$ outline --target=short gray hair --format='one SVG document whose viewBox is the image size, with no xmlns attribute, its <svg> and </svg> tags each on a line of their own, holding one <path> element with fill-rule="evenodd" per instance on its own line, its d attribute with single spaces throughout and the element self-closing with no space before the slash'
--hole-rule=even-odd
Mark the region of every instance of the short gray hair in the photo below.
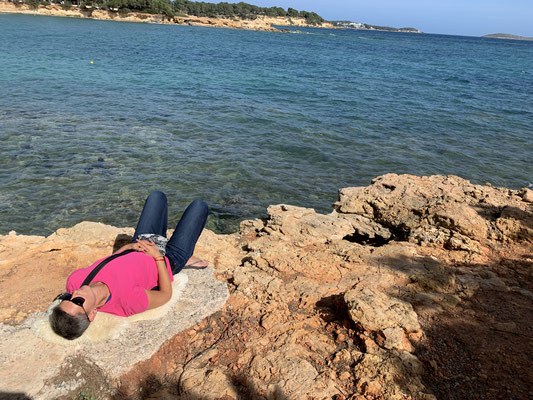
<svg viewBox="0 0 533 400">
<path fill-rule="evenodd" d="M 74 316 L 64 311 L 57 305 L 53 310 L 49 318 L 50 324 L 53 331 L 57 334 L 69 340 L 73 340 L 79 337 L 83 334 L 90 324 L 90 322 L 85 314 L 81 314 Z"/>
</svg>

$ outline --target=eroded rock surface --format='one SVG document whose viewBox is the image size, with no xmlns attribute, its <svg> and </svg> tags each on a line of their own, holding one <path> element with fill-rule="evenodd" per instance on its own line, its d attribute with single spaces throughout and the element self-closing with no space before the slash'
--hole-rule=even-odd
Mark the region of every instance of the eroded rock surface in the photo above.
<svg viewBox="0 0 533 400">
<path fill-rule="evenodd" d="M 533 336 L 533 278 L 533 209 L 530 192 L 476 185 L 454 176 L 419 177 L 389 174 L 375 179 L 369 187 L 342 189 L 332 213 L 324 216 L 310 209 L 285 205 L 270 206 L 267 219 L 243 221 L 239 233 L 221 236 L 205 230 L 195 252 L 213 265 L 218 279 L 227 283 L 231 293 L 225 308 L 166 341 L 155 354 L 145 354 L 145 361 L 126 367 L 119 380 L 104 381 L 95 373 L 80 376 L 88 391 L 96 381 L 104 388 L 119 389 L 114 398 L 185 398 L 344 399 L 527 398 L 533 391 L 529 362 L 533 355 L 528 342 Z M 52 278 L 40 290 L 53 297 L 73 262 L 85 264 L 110 249 L 117 236 L 125 231 L 100 225 L 103 233 L 89 232 L 84 245 L 70 230 L 59 231 L 54 235 L 72 238 L 68 248 L 54 245 L 53 239 L 9 235 L 0 238 L 2 282 L 0 302 L 6 330 L 17 328 L 29 310 L 40 310 L 39 296 L 30 296 L 23 308 L 14 299 L 25 300 L 16 293 L 16 276 L 31 277 L 36 259 L 47 260 L 38 274 L 46 270 Z M 71 228 L 80 232 L 93 227 L 81 225 Z"/>
<path fill-rule="evenodd" d="M 344 295 L 344 299 L 347 304 L 352 321 L 359 325 L 363 329 L 367 331 L 385 331 L 396 328 L 400 328 L 408 332 L 417 332 L 420 328 L 416 314 L 411 304 L 394 298 L 368 288 L 357 289 L 348 290 Z"/>
<path fill-rule="evenodd" d="M 506 242 L 510 240 L 531 238 L 532 232 L 533 218 L 528 208 L 529 188 L 521 191 L 472 184 L 466 180 L 453 176 L 433 176 L 420 178 L 412 176 L 388 174 L 373 180 L 373 185 L 366 187 L 341 189 L 339 199 L 334 206 L 336 210 L 343 213 L 359 215 L 370 219 L 390 229 L 397 239 L 409 241 L 420 244 L 437 244 L 453 250 L 480 251 L 483 245 L 495 240 Z"/>
</svg>

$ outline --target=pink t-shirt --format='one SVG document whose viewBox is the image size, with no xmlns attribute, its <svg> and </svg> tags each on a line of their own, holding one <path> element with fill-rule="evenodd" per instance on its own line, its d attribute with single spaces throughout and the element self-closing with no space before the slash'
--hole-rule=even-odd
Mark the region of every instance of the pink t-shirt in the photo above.
<svg viewBox="0 0 533 400">
<path fill-rule="evenodd" d="M 128 316 L 145 311 L 148 307 L 148 297 L 145 290 L 149 290 L 158 285 L 158 272 L 156 263 L 154 259 L 141 252 L 131 252 L 131 253 L 118 257 L 105 265 L 97 274 L 92 282 L 104 282 L 108 287 L 111 294 L 111 298 L 106 304 L 99 308 L 99 311 L 105 312 L 121 316 Z M 103 259 L 97 261 L 89 267 L 76 270 L 71 274 L 67 280 L 66 289 L 69 293 L 79 288 L 84 280 L 89 274 Z M 168 259 L 165 257 L 168 272 L 170 276 L 170 280 L 173 281 L 173 276 Z"/>
</svg>

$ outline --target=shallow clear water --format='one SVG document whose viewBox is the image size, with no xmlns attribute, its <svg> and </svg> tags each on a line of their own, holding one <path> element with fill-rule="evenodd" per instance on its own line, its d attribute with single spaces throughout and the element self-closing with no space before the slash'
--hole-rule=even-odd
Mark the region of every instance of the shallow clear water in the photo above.
<svg viewBox="0 0 533 400">
<path fill-rule="evenodd" d="M 302 35 L 17 15 L 0 15 L 0 234 L 15 230 L 20 233 L 46 234 L 86 219 L 121 226 L 134 226 L 146 195 L 156 188 L 168 193 L 172 225 L 189 201 L 200 197 L 209 203 L 212 212 L 208 226 L 219 231 L 232 231 L 243 218 L 262 217 L 268 204 L 287 203 L 329 211 L 339 187 L 367 185 L 373 177 L 389 172 L 418 174 L 455 174 L 476 182 L 516 188 L 531 186 L 533 167 L 533 42 L 448 36 L 356 31 L 309 30 Z"/>
</svg>

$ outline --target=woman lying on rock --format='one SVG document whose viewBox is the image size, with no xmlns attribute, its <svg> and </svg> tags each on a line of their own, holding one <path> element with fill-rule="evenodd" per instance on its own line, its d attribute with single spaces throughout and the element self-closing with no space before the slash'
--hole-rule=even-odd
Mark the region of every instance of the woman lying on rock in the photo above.
<svg viewBox="0 0 533 400">
<path fill-rule="evenodd" d="M 150 194 L 146 201 L 131 243 L 124 246 L 111 256 L 96 262 L 89 267 L 74 271 L 67 279 L 66 292 L 56 297 L 62 302 L 54 308 L 50 317 L 51 328 L 59 335 L 70 340 L 80 337 L 94 319 L 98 311 L 105 312 L 121 316 L 128 316 L 161 306 L 171 299 L 173 275 L 179 273 L 184 267 L 205 268 L 206 263 L 192 256 L 197 241 L 205 225 L 208 213 L 208 206 L 198 199 L 189 205 L 178 224 L 170 240 L 166 240 L 167 222 L 167 200 L 164 193 L 157 191 Z"/>
</svg>

